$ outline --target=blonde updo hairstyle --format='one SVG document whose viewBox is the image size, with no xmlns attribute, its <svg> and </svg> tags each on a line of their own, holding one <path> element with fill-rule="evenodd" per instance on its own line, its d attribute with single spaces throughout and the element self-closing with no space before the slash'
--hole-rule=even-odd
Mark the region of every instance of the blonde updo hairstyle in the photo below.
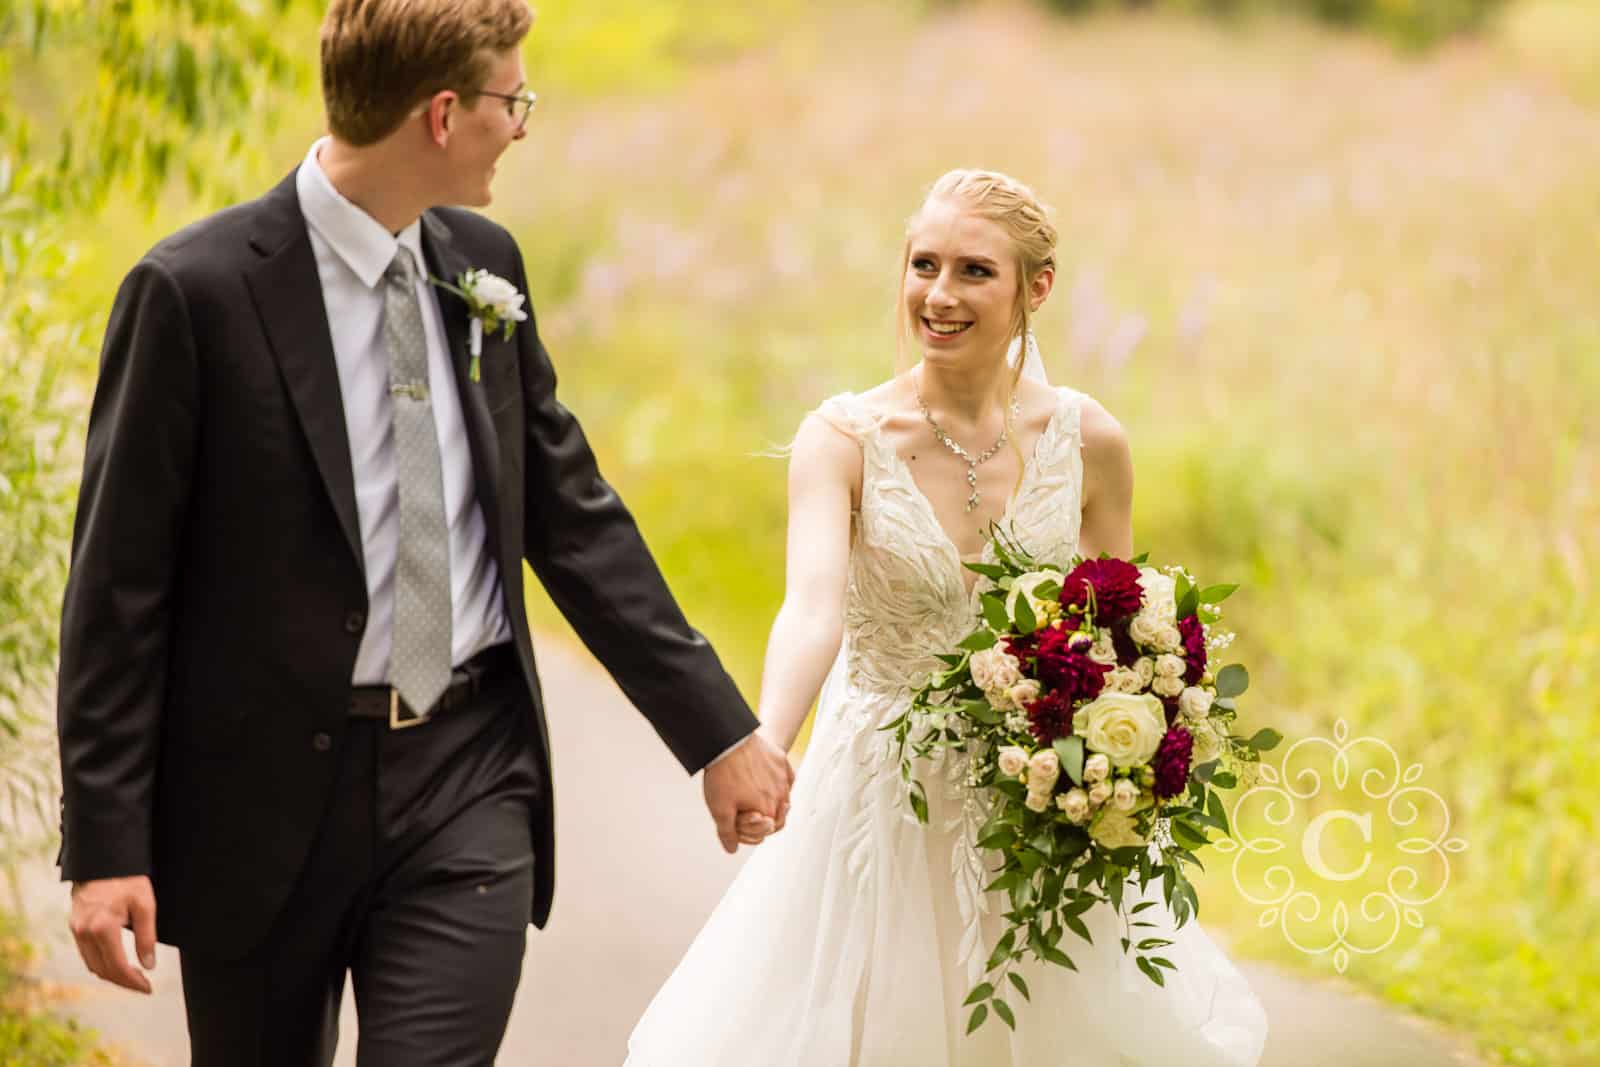
<svg viewBox="0 0 1600 1067">
<path fill-rule="evenodd" d="M 905 374 L 911 366 L 905 347 L 912 325 L 903 294 L 911 250 L 910 231 L 924 207 L 936 201 L 955 202 L 976 216 L 998 224 L 1011 239 L 1018 281 L 1009 343 L 1026 337 L 1032 325 L 1028 296 L 1032 286 L 1043 270 L 1054 268 L 1057 230 L 1050 218 L 1050 210 L 1026 184 L 996 170 L 954 169 L 941 176 L 929 190 L 919 211 L 909 221 L 900 270 L 900 298 L 897 302 L 897 371 Z M 1014 398 L 1025 360 L 1025 352 L 1020 351 L 1012 372 L 1008 396 Z M 1005 405 L 1005 421 L 1013 452 L 1023 461 L 1012 430 L 1011 402 Z"/>
</svg>

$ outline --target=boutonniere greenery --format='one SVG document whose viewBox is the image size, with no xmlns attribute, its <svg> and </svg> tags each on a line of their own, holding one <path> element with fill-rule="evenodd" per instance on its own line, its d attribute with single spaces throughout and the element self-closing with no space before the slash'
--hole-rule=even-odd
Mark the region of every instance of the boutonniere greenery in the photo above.
<svg viewBox="0 0 1600 1067">
<path fill-rule="evenodd" d="M 474 382 L 480 381 L 480 361 L 484 331 L 501 331 L 504 340 L 512 337 L 516 324 L 529 318 L 523 307 L 525 296 L 509 281 L 485 270 L 473 269 L 459 275 L 455 285 L 430 276 L 431 283 L 459 297 L 467 303 L 470 316 L 470 354 L 469 379 Z"/>
</svg>

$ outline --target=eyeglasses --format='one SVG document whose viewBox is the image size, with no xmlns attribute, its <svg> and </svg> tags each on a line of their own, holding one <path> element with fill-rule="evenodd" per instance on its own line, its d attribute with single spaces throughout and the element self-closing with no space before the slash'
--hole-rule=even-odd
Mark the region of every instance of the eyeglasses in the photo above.
<svg viewBox="0 0 1600 1067">
<path fill-rule="evenodd" d="M 505 100 L 507 113 L 514 122 L 518 131 L 522 129 L 537 101 L 537 95 L 531 91 L 514 94 L 499 93 L 487 90 L 480 90 L 479 95 Z"/>
</svg>

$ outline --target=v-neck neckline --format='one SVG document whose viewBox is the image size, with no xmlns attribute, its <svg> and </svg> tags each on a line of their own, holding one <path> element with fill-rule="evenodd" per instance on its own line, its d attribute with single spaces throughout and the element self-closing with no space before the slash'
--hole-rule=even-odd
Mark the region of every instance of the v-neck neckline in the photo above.
<svg viewBox="0 0 1600 1067">
<path fill-rule="evenodd" d="M 883 450 L 887 452 L 909 485 L 932 527 L 938 531 L 942 545 L 955 566 L 955 575 L 965 595 L 970 599 L 981 576 L 974 574 L 972 582 L 967 582 L 965 564 L 984 560 L 988 552 L 988 542 L 972 561 L 963 557 L 957 544 L 940 521 L 936 509 L 916 479 L 909 465 L 882 433 L 879 419 L 870 419 L 870 426 Z M 1051 435 L 1066 405 L 1064 395 L 1056 388 L 1057 403 L 1024 463 L 1021 480 L 996 522 L 1003 528 L 1015 519 L 1014 512 L 1023 490 L 1037 474 L 1041 450 Z"/>
</svg>

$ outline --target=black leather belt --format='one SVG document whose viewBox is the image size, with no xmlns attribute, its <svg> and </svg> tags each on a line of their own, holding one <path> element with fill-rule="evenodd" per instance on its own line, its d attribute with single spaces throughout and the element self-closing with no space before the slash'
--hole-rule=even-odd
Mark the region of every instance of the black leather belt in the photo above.
<svg viewBox="0 0 1600 1067">
<path fill-rule="evenodd" d="M 399 695 L 397 690 L 387 685 L 352 686 L 348 713 L 353 717 L 385 721 L 392 731 L 424 724 L 434 716 L 460 705 L 493 685 L 515 675 L 517 659 L 513 643 L 501 643 L 483 650 L 453 670 L 451 683 L 431 708 L 419 715 Z"/>
</svg>

